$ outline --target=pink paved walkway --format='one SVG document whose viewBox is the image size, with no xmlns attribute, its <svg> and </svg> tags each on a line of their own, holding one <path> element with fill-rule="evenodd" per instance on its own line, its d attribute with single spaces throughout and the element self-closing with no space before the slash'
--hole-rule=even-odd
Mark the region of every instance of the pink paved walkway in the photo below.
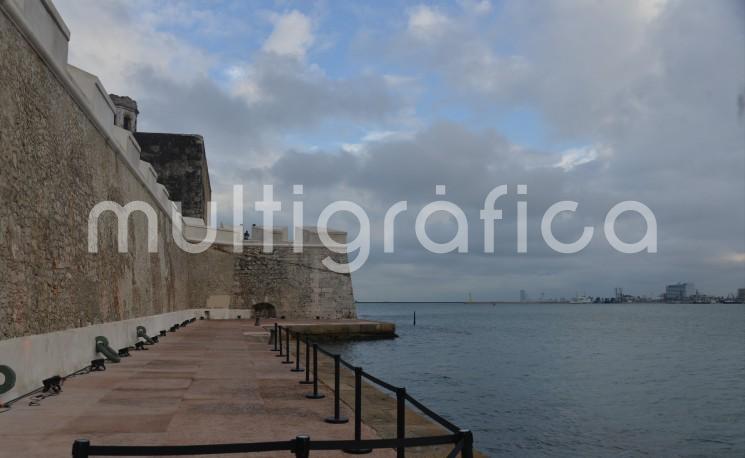
<svg viewBox="0 0 745 458">
<path fill-rule="evenodd" d="M 75 377 L 65 382 L 61 395 L 44 399 L 38 407 L 30 407 L 27 400 L 18 401 L 10 411 L 0 414 L 0 457 L 70 457 L 71 445 L 76 438 L 88 438 L 93 444 L 120 445 L 162 445 L 289 440 L 300 434 L 307 434 L 313 439 L 353 439 L 353 424 L 329 425 L 322 420 L 332 412 L 332 397 L 312 401 L 304 397 L 310 386 L 297 384 L 304 374 L 291 372 L 269 349 L 266 332 L 249 321 L 198 321 L 169 335 L 147 351 L 132 352 L 132 357 L 123 359 L 121 364 L 107 364 L 108 370 Z M 378 438 L 374 430 L 363 424 L 363 438 Z M 289 452 L 245 455 L 250 457 L 291 456 Z M 392 450 L 380 450 L 369 456 L 396 456 Z M 313 452 L 312 456 L 350 456 L 337 452 L 331 453 Z M 351 412 L 342 404 L 343 414 L 351 418 Z"/>
</svg>

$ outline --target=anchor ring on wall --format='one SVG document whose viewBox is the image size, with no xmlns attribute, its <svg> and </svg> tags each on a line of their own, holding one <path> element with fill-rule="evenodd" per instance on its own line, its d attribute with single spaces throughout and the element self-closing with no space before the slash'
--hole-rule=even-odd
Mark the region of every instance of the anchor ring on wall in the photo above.
<svg viewBox="0 0 745 458">
<path fill-rule="evenodd" d="M 8 366 L 4 365 L 0 365 L 0 373 L 3 376 L 4 380 L 2 384 L 0 384 L 0 395 L 5 393 L 11 390 L 15 386 L 16 380 L 16 375 L 14 371 Z"/>
</svg>

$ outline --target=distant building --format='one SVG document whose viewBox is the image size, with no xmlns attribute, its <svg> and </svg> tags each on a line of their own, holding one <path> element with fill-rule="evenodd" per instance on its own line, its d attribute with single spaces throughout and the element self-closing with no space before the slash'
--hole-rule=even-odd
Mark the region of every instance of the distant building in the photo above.
<svg viewBox="0 0 745 458">
<path fill-rule="evenodd" d="M 739 288 L 737 294 L 737 298 L 739 302 L 744 303 L 745 303 L 745 288 Z"/>
<path fill-rule="evenodd" d="M 683 301 L 687 300 L 695 291 L 695 286 L 691 283 L 679 283 L 675 284 L 666 286 L 665 300 L 670 302 Z"/>
<path fill-rule="evenodd" d="M 527 302 L 527 294 L 525 290 L 520 290 L 520 302 Z"/>
</svg>

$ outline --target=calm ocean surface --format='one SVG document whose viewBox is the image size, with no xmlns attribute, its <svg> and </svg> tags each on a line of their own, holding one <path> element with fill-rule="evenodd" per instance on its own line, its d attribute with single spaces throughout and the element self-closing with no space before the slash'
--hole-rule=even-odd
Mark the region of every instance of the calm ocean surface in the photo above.
<svg viewBox="0 0 745 458">
<path fill-rule="evenodd" d="M 473 429 L 477 447 L 491 456 L 722 456 L 745 457 L 745 305 L 615 304 L 560 305 L 530 304 L 483 305 L 445 304 L 359 304 L 359 317 L 396 322 L 399 340 L 349 343 L 336 347 L 349 360 L 389 382 L 406 387 L 413 396 L 461 426 Z M 413 311 L 417 316 L 416 326 L 412 326 Z"/>
</svg>

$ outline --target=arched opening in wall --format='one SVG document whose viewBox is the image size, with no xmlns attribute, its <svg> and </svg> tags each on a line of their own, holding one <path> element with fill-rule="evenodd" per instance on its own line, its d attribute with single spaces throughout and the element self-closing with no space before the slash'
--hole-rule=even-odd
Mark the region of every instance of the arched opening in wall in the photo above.
<svg viewBox="0 0 745 458">
<path fill-rule="evenodd" d="M 276 318 L 276 309 L 274 305 L 267 303 L 259 303 L 254 305 L 253 304 L 253 309 L 254 317 L 265 318 Z"/>
<path fill-rule="evenodd" d="M 126 130 L 131 130 L 131 117 L 127 115 L 125 115 L 123 119 L 123 128 Z"/>
</svg>

